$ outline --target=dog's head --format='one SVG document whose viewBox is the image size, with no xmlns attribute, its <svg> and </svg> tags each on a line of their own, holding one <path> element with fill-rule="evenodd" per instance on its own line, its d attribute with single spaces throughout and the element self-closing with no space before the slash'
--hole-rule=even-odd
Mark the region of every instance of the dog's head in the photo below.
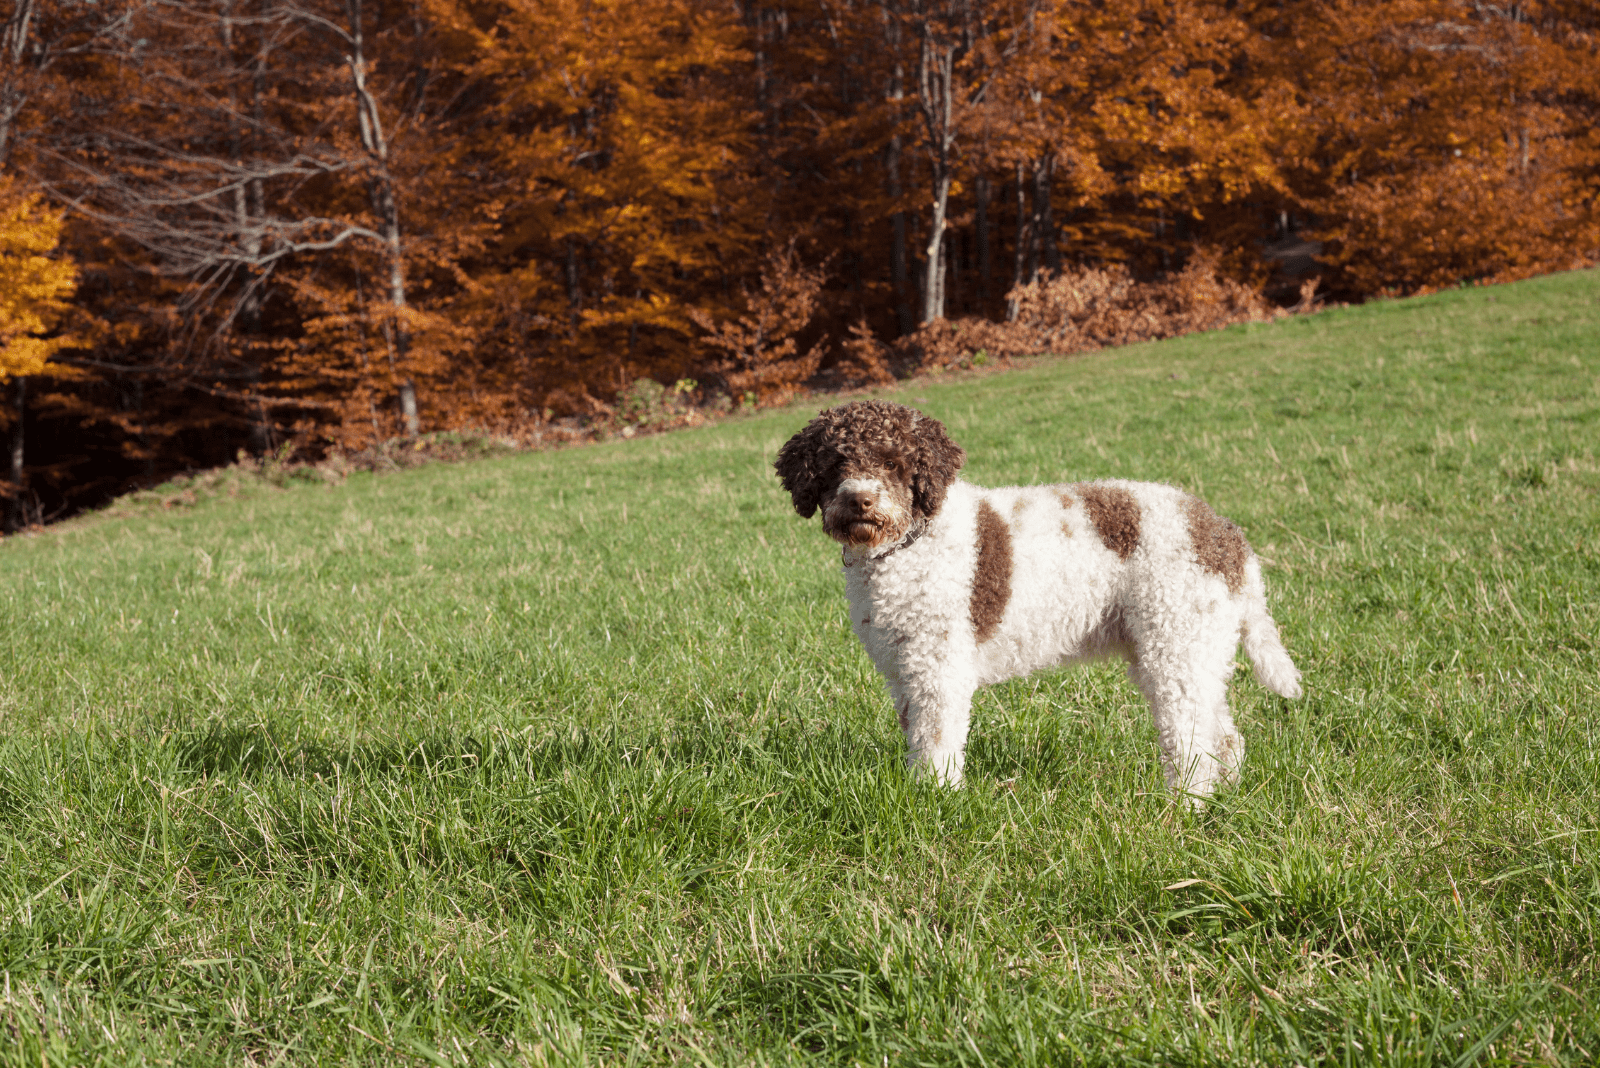
<svg viewBox="0 0 1600 1068">
<path fill-rule="evenodd" d="M 845 545 L 869 548 L 898 541 L 915 521 L 936 515 L 965 458 L 963 450 L 950 440 L 941 423 L 911 408 L 879 400 L 853 402 L 823 411 L 780 449 L 775 467 L 799 514 L 808 519 L 821 507 L 825 532 Z"/>
</svg>

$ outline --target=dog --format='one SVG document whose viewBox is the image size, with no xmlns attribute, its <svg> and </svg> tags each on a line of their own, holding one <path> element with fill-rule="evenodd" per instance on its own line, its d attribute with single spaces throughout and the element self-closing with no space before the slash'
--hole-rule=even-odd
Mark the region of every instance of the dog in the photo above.
<svg viewBox="0 0 1600 1068">
<path fill-rule="evenodd" d="M 909 746 L 908 764 L 952 787 L 961 784 L 971 702 L 976 688 L 1058 665 L 1119 654 L 1128 661 L 1130 678 L 1151 703 L 1167 786 L 1198 808 L 1218 785 L 1237 779 L 1245 749 L 1226 700 L 1240 638 L 1260 683 L 1285 698 L 1300 697 L 1299 672 L 1286 651 L 1267 607 L 1259 563 L 1239 528 L 1183 489 L 1161 484 L 1114 480 L 986 489 L 957 478 L 966 456 L 940 422 L 909 407 L 869 399 L 824 410 L 780 449 L 774 467 L 801 518 L 821 512 L 824 532 L 841 544 L 851 626 L 885 680 Z"/>
</svg>

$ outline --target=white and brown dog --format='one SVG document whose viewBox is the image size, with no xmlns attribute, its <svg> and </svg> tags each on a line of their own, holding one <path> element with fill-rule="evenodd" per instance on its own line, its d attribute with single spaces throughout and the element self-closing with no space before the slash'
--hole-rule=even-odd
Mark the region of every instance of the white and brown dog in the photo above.
<svg viewBox="0 0 1600 1068">
<path fill-rule="evenodd" d="M 841 543 L 852 626 L 889 687 L 910 750 L 909 761 L 950 785 L 960 784 L 974 689 L 1044 668 L 1114 654 L 1128 659 L 1130 676 L 1151 703 L 1168 785 L 1198 801 L 1237 774 L 1245 750 L 1227 704 L 1227 688 L 1240 638 L 1261 684 L 1284 697 L 1300 696 L 1299 676 L 1268 612 L 1259 564 L 1238 527 L 1175 486 L 1121 480 L 985 489 L 956 478 L 965 456 L 938 421 L 888 401 L 860 401 L 824 411 L 780 449 L 775 467 L 799 514 L 808 519 L 821 507 L 825 532 Z"/>
</svg>

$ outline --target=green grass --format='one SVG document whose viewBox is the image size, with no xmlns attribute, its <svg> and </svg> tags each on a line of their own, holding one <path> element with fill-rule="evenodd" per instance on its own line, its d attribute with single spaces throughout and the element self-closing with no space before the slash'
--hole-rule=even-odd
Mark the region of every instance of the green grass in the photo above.
<svg viewBox="0 0 1600 1068">
<path fill-rule="evenodd" d="M 0 1065 L 412 1063 L 1263 1064 L 1587 1064 L 1600 1056 L 1600 717 L 1595 642 L 1600 603 L 1600 275 L 1590 272 L 1343 310 L 956 381 L 915 383 L 895 394 L 948 422 L 979 484 L 1123 475 L 1188 485 L 1244 526 L 1264 558 L 1275 616 L 1305 676 L 1306 699 L 1285 703 L 1239 673 L 1234 703 L 1250 749 L 1242 784 L 1193 817 L 1165 796 L 1146 709 L 1115 665 L 1029 677 L 979 694 L 964 791 L 909 780 L 883 687 L 848 630 L 836 549 L 788 508 L 769 461 L 811 406 L 661 437 L 317 485 L 236 487 L 183 508 L 90 518 L 0 546 Z"/>
</svg>

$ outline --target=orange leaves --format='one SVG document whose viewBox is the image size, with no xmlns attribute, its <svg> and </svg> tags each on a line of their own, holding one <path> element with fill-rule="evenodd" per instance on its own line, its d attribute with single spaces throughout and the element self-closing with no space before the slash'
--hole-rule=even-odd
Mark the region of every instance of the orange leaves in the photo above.
<svg viewBox="0 0 1600 1068">
<path fill-rule="evenodd" d="M 729 281 L 729 267 L 747 258 L 759 244 L 744 173 L 750 150 L 750 109 L 737 90 L 738 65 L 748 61 L 739 27 L 727 12 L 682 0 L 516 0 L 508 3 L 460 5 L 461 21 L 473 28 L 464 74 L 489 101 L 463 148 L 463 163 L 483 167 L 492 177 L 494 239 L 471 304 L 474 319 L 491 343 L 484 355 L 499 359 L 514 336 L 544 370 L 528 377 L 524 408 L 543 409 L 552 390 L 576 397 L 592 385 L 611 395 L 643 373 L 678 378 L 693 369 L 686 308 Z"/>
<path fill-rule="evenodd" d="M 744 293 L 744 314 L 719 322 L 698 309 L 690 309 L 689 316 L 705 333 L 703 343 L 718 355 L 706 368 L 721 379 L 731 395 L 748 396 L 760 404 L 783 403 L 793 397 L 818 370 L 824 348 L 817 344 L 800 354 L 799 337 L 814 317 L 825 278 L 824 269 L 803 267 L 792 243 L 768 255 L 761 271 L 759 291 Z M 870 357 L 862 361 L 870 373 L 882 366 Z M 851 351 L 860 354 L 865 350 L 859 345 Z"/>
<path fill-rule="evenodd" d="M 980 352 L 985 359 L 1006 359 L 1044 352 L 1066 354 L 1211 330 L 1235 323 L 1265 321 L 1286 313 L 1273 308 L 1255 289 L 1228 278 L 1220 270 L 1220 257 L 1215 250 L 1198 250 L 1182 270 L 1152 282 L 1138 281 L 1124 265 L 1071 268 L 1016 288 L 1010 296 L 1017 308 L 1016 320 L 1001 324 L 975 318 L 937 322 L 901 340 L 895 345 L 902 360 L 914 367 L 969 366 Z"/>
<path fill-rule="evenodd" d="M 1259 48 L 1260 80 L 1294 87 L 1308 114 L 1282 133 L 1294 198 L 1314 215 L 1339 287 L 1347 293 L 1406 292 L 1473 279 L 1505 278 L 1569 266 L 1600 243 L 1594 208 L 1595 152 L 1578 131 L 1593 129 L 1600 66 L 1592 6 L 1542 2 L 1503 9 L 1453 0 L 1404 0 L 1388 5 L 1296 3 L 1262 29 L 1292 29 L 1301 46 L 1294 55 Z"/>
<path fill-rule="evenodd" d="M 614 398 L 646 376 L 774 402 L 812 384 L 875 381 L 924 354 L 1149 337 L 1260 312 L 1238 285 L 1270 278 L 1269 243 L 1295 262 L 1269 289 L 1287 302 L 1315 275 L 1344 299 L 1565 267 L 1600 250 L 1600 15 L 1589 0 L 1536 0 L 1508 7 L 1449 0 L 743 0 L 419 0 L 416 6 L 341 0 L 263 0 L 250 6 L 181 0 L 114 10 L 49 0 L 21 50 L 0 55 L 0 157 L 77 210 L 63 239 L 81 270 L 76 299 L 41 208 L 23 210 L 38 248 L 16 253 L 0 327 L 9 345 L 0 375 L 39 366 L 61 302 L 73 298 L 108 324 L 81 363 L 103 377 L 48 401 L 74 449 L 86 419 L 100 419 L 101 453 L 179 467 L 297 442 L 360 447 L 397 434 L 474 425 L 518 432 L 531 420 L 611 418 Z"/>
<path fill-rule="evenodd" d="M 60 214 L 47 209 L 40 194 L 19 192 L 12 181 L 0 179 L 0 383 L 13 376 L 28 376 L 40 373 L 52 354 L 73 341 L 67 336 L 47 336 L 58 326 L 76 286 L 77 270 L 72 261 L 54 256 L 63 224 Z"/>
</svg>

